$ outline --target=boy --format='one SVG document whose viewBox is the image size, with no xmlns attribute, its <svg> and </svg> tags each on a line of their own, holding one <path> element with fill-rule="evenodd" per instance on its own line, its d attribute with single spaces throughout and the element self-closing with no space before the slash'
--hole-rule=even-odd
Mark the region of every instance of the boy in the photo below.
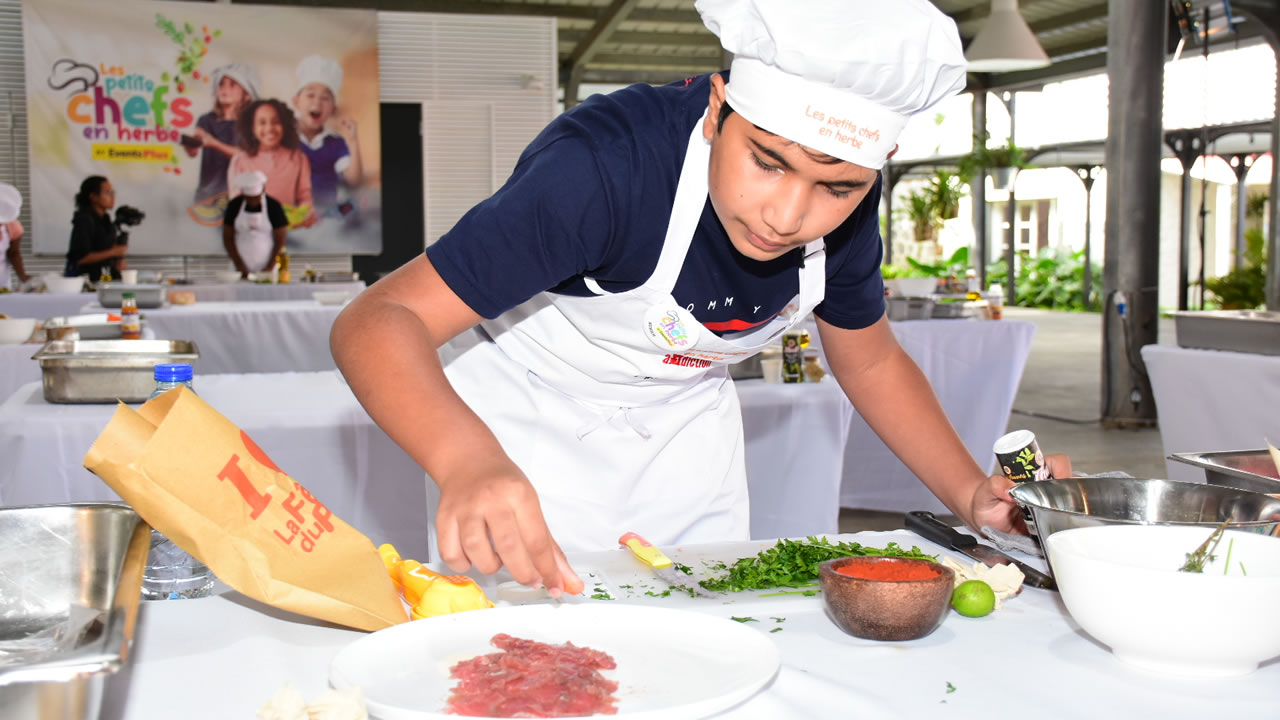
<svg viewBox="0 0 1280 720">
<path fill-rule="evenodd" d="M 377 423 L 429 472 L 435 524 L 434 554 L 456 571 L 508 569 L 517 581 L 575 593 L 582 587 L 561 551 L 610 549 L 625 530 L 636 530 L 657 544 L 743 540 L 749 535 L 740 410 L 726 367 L 772 345 L 813 310 L 832 373 L 863 417 L 926 485 L 972 528 L 1019 529 L 1020 513 L 1007 495 L 1009 480 L 984 475 L 951 427 L 922 373 L 898 345 L 885 320 L 878 221 L 879 175 L 906 120 L 964 87 L 966 66 L 955 24 L 926 0 L 697 0 L 704 21 L 735 57 L 729 75 L 714 74 L 659 88 L 639 86 L 592 98 L 556 119 L 527 149 L 504 188 L 469 212 L 425 254 L 368 288 L 337 318 L 330 346 L 353 391 Z"/>
<path fill-rule="evenodd" d="M 292 102 L 298 121 L 298 129 L 302 142 L 302 149 L 310 161 L 313 198 L 318 215 L 326 208 L 337 205 L 339 174 L 349 188 L 361 184 L 362 174 L 356 123 L 349 115 L 337 120 L 340 135 L 328 130 L 326 125 L 336 111 L 336 98 L 342 88 L 343 69 L 333 60 L 316 55 L 303 58 L 296 70 L 297 90 Z"/>
</svg>

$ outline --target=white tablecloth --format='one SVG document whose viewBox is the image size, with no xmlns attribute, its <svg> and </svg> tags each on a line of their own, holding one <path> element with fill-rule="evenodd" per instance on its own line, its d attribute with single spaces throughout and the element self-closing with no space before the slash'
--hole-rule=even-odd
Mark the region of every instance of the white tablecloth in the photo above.
<svg viewBox="0 0 1280 720">
<path fill-rule="evenodd" d="M 32 357 L 43 346 L 38 344 L 15 344 L 11 345 L 0 345 L 0 402 L 7 398 L 20 387 L 28 383 L 41 381 L 41 371 L 38 363 Z"/>
<path fill-rule="evenodd" d="M 1152 384 L 1165 456 L 1173 453 L 1251 450 L 1265 448 L 1265 437 L 1280 444 L 1280 356 L 1184 348 L 1170 345 L 1146 345 L 1141 352 Z M 1204 481 L 1203 469 L 1175 461 L 1166 461 L 1169 480 Z"/>
<path fill-rule="evenodd" d="M 312 300 L 225 302 L 200 302 L 186 306 L 177 305 L 141 311 L 145 323 L 158 339 L 195 341 L 201 354 L 196 366 L 196 375 L 243 373 L 305 372 L 336 369 L 328 345 L 330 329 L 342 306 L 322 305 Z M 96 303 L 80 309 L 86 313 L 103 311 Z"/>
<path fill-rule="evenodd" d="M 336 372 L 245 375 L 197 375 L 194 382 L 197 393 L 222 414 L 246 431 L 276 464 L 304 484 L 340 516 L 377 543 L 388 542 L 426 554 L 425 473 L 373 423 Z M 39 383 L 23 386 L 0 407 L 0 506 L 119 499 L 102 480 L 83 468 L 82 459 L 115 410 L 113 405 L 55 405 L 44 402 Z"/>
<path fill-rule="evenodd" d="M 194 293 L 198 302 L 225 302 L 240 301 L 244 302 L 267 301 L 312 300 L 314 292 L 326 292 L 341 291 L 348 292 L 353 296 L 365 289 L 366 285 L 363 281 L 332 283 L 308 283 L 266 284 L 243 281 L 234 283 L 201 283 L 182 285 L 172 285 L 168 289 L 178 291 L 189 291 Z"/>
<path fill-rule="evenodd" d="M 898 341 L 924 372 L 952 423 L 971 454 L 988 473 L 994 468 L 993 444 L 1005 431 L 1036 328 L 1031 323 L 1016 321 L 923 320 L 897 322 L 890 324 Z M 923 510 L 950 512 L 885 446 L 860 416 L 854 416 L 844 454 L 844 474 L 840 499 L 843 507 L 898 511 Z M 919 442 L 927 444 L 930 439 L 921 437 Z"/>
<path fill-rule="evenodd" d="M 0 313 L 17 318 L 34 318 L 43 321 L 51 317 L 66 316 L 78 314 L 81 308 L 88 303 L 96 302 L 97 294 L 85 292 L 61 294 L 49 293 L 8 293 L 0 294 Z"/>
<path fill-rule="evenodd" d="M 843 450 L 854 411 L 839 386 L 829 377 L 820 383 L 768 384 L 759 379 L 735 382 L 742 408 L 745 444 L 745 457 L 750 493 L 752 538 L 794 537 L 838 532 L 839 497 L 843 466 Z"/>
<path fill-rule="evenodd" d="M 278 465 L 308 487 L 336 513 L 378 542 L 391 541 L 406 548 L 427 547 L 425 473 L 373 423 L 336 372 L 241 375 L 205 375 L 198 371 L 194 386 L 203 399 L 251 435 Z M 738 384 L 744 410 L 746 460 L 752 503 L 752 536 L 779 537 L 778 528 L 796 536 L 837 530 L 840 451 L 852 411 L 834 383 L 789 387 L 746 382 Z M 82 467 L 83 457 L 114 411 L 111 405 L 52 405 L 44 402 L 38 382 L 21 387 L 0 409 L 0 505 L 19 505 L 116 498 L 105 484 Z"/>
<path fill-rule="evenodd" d="M 673 595 L 669 598 L 621 597 L 606 606 L 620 608 L 630 603 L 661 607 L 680 607 L 711 616 L 751 616 L 760 620 L 745 625 L 767 636 L 780 649 L 782 668 L 772 684 L 742 704 L 715 717 L 727 720 L 788 720 L 800 718 L 857 718 L 861 720 L 939 717 L 980 720 L 1007 715 L 1052 718 L 1124 718 L 1148 716 L 1157 708 L 1161 718 L 1199 720 L 1210 717 L 1275 717 L 1280 663 L 1271 661 L 1249 676 L 1222 679 L 1151 674 L 1121 663 L 1071 621 L 1056 593 L 1028 588 L 986 619 L 967 619 L 952 612 L 933 634 L 916 641 L 883 643 L 854 638 L 839 631 L 823 613 L 820 597 L 787 596 L 763 603 L 707 601 Z M 212 718 L 248 718 L 287 681 L 310 701 L 327 688 L 329 664 L 339 651 L 365 634 L 338 628 L 263 606 L 234 593 L 205 599 L 142 603 L 132 657 L 120 674 L 109 682 L 102 718 L 145 720 L 182 714 Z M 864 533 L 840 538 L 878 547 L 892 541 L 940 553 L 941 549 L 906 532 Z M 636 564 L 624 551 L 569 556 L 575 567 Z M 719 556 L 725 562 L 759 551 L 759 543 Z M 653 641 L 678 643 L 681 639 L 664 636 L 658 628 Z M 673 552 L 699 572 L 702 565 Z M 498 617 L 492 632 L 502 631 Z"/>
</svg>

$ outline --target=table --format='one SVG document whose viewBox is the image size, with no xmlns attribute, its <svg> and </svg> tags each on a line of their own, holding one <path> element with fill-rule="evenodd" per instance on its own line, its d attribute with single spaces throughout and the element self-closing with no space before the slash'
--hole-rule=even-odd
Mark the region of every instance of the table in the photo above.
<svg viewBox="0 0 1280 720">
<path fill-rule="evenodd" d="M 1022 710 L 1041 717 L 1142 717 L 1158 706 L 1162 718 L 1200 720 L 1206 717 L 1274 717 L 1275 688 L 1280 679 L 1280 662 L 1271 661 L 1249 676 L 1223 679 L 1191 678 L 1150 674 L 1121 663 L 1074 624 L 1055 593 L 1028 588 L 990 617 L 974 620 L 952 613 L 932 635 L 910 642 L 880 643 L 845 636 L 825 617 L 819 597 L 790 596 L 764 601 L 709 602 L 675 594 L 668 598 L 620 595 L 609 607 L 633 604 L 680 608 L 713 616 L 753 616 L 763 621 L 746 625 L 768 636 L 781 650 L 782 671 L 761 693 L 716 717 L 725 720 L 775 720 L 781 718 L 905 718 L 942 717 L 981 720 Z M 174 708 L 192 707 L 192 678 L 200 678 L 198 700 L 201 717 L 248 718 L 287 681 L 311 701 L 327 687 L 328 665 L 337 652 L 363 635 L 258 604 L 236 593 L 196 600 L 147 602 L 140 610 L 132 657 L 120 674 L 108 681 L 102 717 L 141 720 L 172 715 Z M 598 567 L 614 587 L 633 576 L 612 571 L 638 565 L 624 550 L 569 555 L 574 568 Z M 704 566 L 695 558 L 715 557 L 727 561 L 753 554 L 769 542 L 724 546 L 690 546 L 672 551 L 672 558 L 699 570 Z M 942 553 L 942 549 L 904 531 L 839 536 L 874 547 L 896 542 Z M 572 597 L 568 602 L 604 602 Z M 769 617 L 785 617 L 785 623 L 770 622 Z"/>
<path fill-rule="evenodd" d="M 1280 444 L 1280 356 L 1185 348 L 1169 345 L 1147 345 L 1140 350 L 1152 383 L 1164 453 L 1252 450 L 1265 448 L 1265 437 Z M 1167 459 L 1168 479 L 1187 481 L 1204 481 L 1203 469 Z"/>
<path fill-rule="evenodd" d="M 18 318 L 33 318 L 43 321 L 51 317 L 66 316 L 78 314 L 81 308 L 88 303 L 96 302 L 97 297 L 96 293 L 87 292 L 59 294 L 58 293 L 0 293 L 0 314 Z"/>
<path fill-rule="evenodd" d="M 0 345 L 0 402 L 7 398 L 20 387 L 31 382 L 40 382 L 42 378 L 38 362 L 31 359 L 43 346 L 39 344 L 23 344 Z"/>
<path fill-rule="evenodd" d="M 198 302 L 229 302 L 238 301 L 245 302 L 268 301 L 312 300 L 312 293 L 323 291 L 327 292 L 344 291 L 354 296 L 366 288 L 366 283 L 362 281 L 342 282 L 269 284 L 243 281 L 234 283 L 208 283 L 174 284 L 167 288 L 173 291 L 188 291 L 194 293 Z"/>
<path fill-rule="evenodd" d="M 329 350 L 329 333 L 333 323 L 343 306 L 322 305 L 312 300 L 198 303 L 191 305 L 175 305 L 141 311 L 145 326 L 150 328 L 158 339 L 195 340 L 200 353 L 196 366 L 196 374 L 265 373 L 296 371 L 300 372 L 330 370 L 337 368 Z M 83 313 L 104 312 L 96 303 L 79 309 Z"/>
<path fill-rule="evenodd" d="M 404 548 L 426 548 L 425 472 L 372 422 L 336 371 L 328 372 L 245 375 L 197 375 L 194 386 L 203 399 L 248 433 L 279 466 L 304 484 L 341 517 L 377 543 L 390 542 Z M 110 405 L 57 405 L 44 402 L 39 382 L 22 386 L 0 408 L 0 506 L 120 499 L 103 481 L 82 467 L 83 458 L 116 409 Z"/>
<path fill-rule="evenodd" d="M 1019 321 L 922 320 L 891 322 L 891 327 L 900 344 L 923 371 L 968 450 L 988 474 L 996 464 L 991 446 L 1007 429 L 1014 400 L 1030 350 L 1035 327 L 1032 323 Z M 840 502 L 843 507 L 898 511 L 921 510 L 951 513 L 880 440 L 860 416 L 854 416 L 845 447 Z"/>
<path fill-rule="evenodd" d="M 336 371 L 303 373 L 207 375 L 197 370 L 195 388 L 204 400 L 251 435 L 279 466 L 303 483 L 339 515 L 376 542 L 392 542 L 406 551 L 427 547 L 425 472 L 374 424 Z M 743 407 L 753 538 L 808 534 L 837 531 L 840 448 L 853 410 L 833 382 L 793 388 L 746 381 L 738 385 Z M 39 382 L 20 387 L 0 408 L 0 506 L 118 499 L 102 481 L 82 467 L 83 457 L 115 410 L 111 405 L 55 405 L 44 402 Z"/>
<path fill-rule="evenodd" d="M 750 493 L 752 538 L 789 537 L 838 532 L 839 497 L 844 460 L 843 450 L 855 411 L 833 378 L 827 377 L 821 383 L 769 384 L 759 379 L 734 381 L 742 409 L 746 468 Z"/>
</svg>

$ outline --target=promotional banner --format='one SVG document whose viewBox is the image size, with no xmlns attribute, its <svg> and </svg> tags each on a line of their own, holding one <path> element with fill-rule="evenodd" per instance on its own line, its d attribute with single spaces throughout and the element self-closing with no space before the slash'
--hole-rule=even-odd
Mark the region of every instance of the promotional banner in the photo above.
<svg viewBox="0 0 1280 720">
<path fill-rule="evenodd" d="M 224 255 L 223 219 L 230 202 L 234 217 L 253 215 L 253 222 L 239 220 L 235 226 L 244 233 L 262 229 L 259 217 L 281 217 L 278 211 L 256 215 L 237 211 L 248 202 L 235 197 L 263 192 L 280 204 L 288 228 L 287 249 L 300 252 L 374 254 L 381 252 L 381 210 L 377 12 L 201 3 L 79 0 L 26 0 L 23 9 L 34 249 L 39 254 L 65 254 L 72 243 L 73 226 L 82 247 L 91 232 L 94 250 L 106 235 L 128 244 L 127 255 Z"/>
</svg>

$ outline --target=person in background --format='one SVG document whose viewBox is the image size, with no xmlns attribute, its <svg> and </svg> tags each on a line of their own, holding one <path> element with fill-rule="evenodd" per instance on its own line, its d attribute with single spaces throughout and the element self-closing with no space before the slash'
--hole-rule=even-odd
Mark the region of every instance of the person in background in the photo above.
<svg viewBox="0 0 1280 720">
<path fill-rule="evenodd" d="M 10 285 L 10 276 L 9 269 L 12 268 L 20 283 L 26 284 L 31 277 L 26 273 L 19 246 L 19 242 L 24 233 L 23 226 L 18 220 L 22 204 L 22 194 L 12 185 L 0 182 L 0 254 L 0 288 L 8 289 Z"/>
<path fill-rule="evenodd" d="M 330 344 L 335 361 L 368 414 L 429 473 L 428 504 L 434 511 L 429 550 L 456 572 L 507 570 L 521 583 L 576 593 L 584 587 L 562 552 L 613 549 L 621 532 L 634 528 L 656 545 L 747 540 L 750 518 L 740 405 L 727 367 L 772 346 L 813 311 L 832 374 L 867 424 L 968 527 L 1027 532 L 1006 478 L 986 475 L 960 440 L 921 371 L 897 342 L 886 320 L 878 213 L 884 168 L 908 119 L 964 89 L 967 65 L 956 24 L 928 0 L 850 3 L 846 0 L 696 0 L 696 9 L 733 58 L 731 69 L 659 87 L 642 84 L 591 98 L 557 117 L 525 150 L 503 188 L 468 212 L 426 252 L 360 293 L 334 321 Z M 1066 458 L 1048 458 L 1060 477 L 1070 473 Z"/>
<path fill-rule="evenodd" d="M 238 118 L 247 105 L 257 99 L 259 82 L 258 73 L 252 66 L 240 63 L 228 63 L 212 71 L 212 88 L 214 103 L 212 110 L 200 116 L 193 132 L 195 142 L 184 142 L 184 148 L 190 157 L 201 156 L 199 181 L 194 199 L 198 202 L 226 193 L 228 189 L 228 168 L 231 158 L 239 151 Z"/>
<path fill-rule="evenodd" d="M 239 129 L 243 148 L 231 160 L 228 172 L 228 191 L 232 200 L 240 193 L 234 179 L 247 172 L 259 170 L 266 176 L 266 192 L 284 206 L 287 214 L 291 211 L 297 213 L 299 224 L 308 225 L 314 223 L 314 215 L 310 210 L 313 201 L 310 164 L 306 155 L 302 153 L 294 115 L 283 102 L 275 99 L 260 99 L 248 105 L 241 114 Z"/>
<path fill-rule="evenodd" d="M 284 248 L 288 223 L 282 205 L 265 192 L 267 177 L 260 171 L 254 170 L 238 176 L 233 183 L 238 193 L 228 204 L 223 223 L 223 237 L 224 247 L 236 270 L 247 280 L 251 272 L 270 271 L 275 265 L 276 259 Z"/>
<path fill-rule="evenodd" d="M 108 179 L 95 174 L 83 180 L 75 199 L 76 208 L 72 220 L 72 229 L 64 274 L 68 278 L 87 274 L 92 281 L 96 281 L 105 273 L 118 280 L 121 272 L 126 266 L 127 243 L 119 243 L 119 232 L 108 213 L 115 205 L 114 189 Z"/>
<path fill-rule="evenodd" d="M 328 130 L 327 123 L 337 110 L 336 99 L 342 85 L 343 73 L 341 66 L 333 60 L 316 55 L 302 59 L 296 69 L 297 91 L 292 101 L 297 118 L 302 150 L 310 161 L 312 190 L 316 207 L 322 210 L 337 205 L 340 176 L 347 186 L 355 187 L 362 181 L 362 167 L 358 146 L 356 122 L 349 116 L 340 117 L 336 122 L 340 134 Z"/>
</svg>

